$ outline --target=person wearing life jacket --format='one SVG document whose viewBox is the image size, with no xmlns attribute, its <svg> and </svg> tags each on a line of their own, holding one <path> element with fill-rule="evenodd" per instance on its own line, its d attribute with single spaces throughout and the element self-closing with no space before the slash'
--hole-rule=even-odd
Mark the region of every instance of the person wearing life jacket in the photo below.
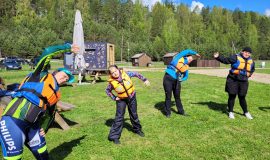
<svg viewBox="0 0 270 160">
<path fill-rule="evenodd" d="M 252 52 L 252 50 L 250 47 L 246 47 L 239 53 L 226 58 L 218 53 L 218 52 L 214 53 L 214 58 L 220 62 L 226 64 L 231 64 L 231 68 L 227 77 L 226 83 L 225 90 L 228 94 L 228 107 L 229 113 L 228 115 L 230 119 L 234 119 L 235 117 L 233 111 L 236 95 L 238 95 L 239 101 L 244 114 L 248 119 L 253 119 L 247 108 L 247 103 L 245 98 L 248 91 L 248 78 L 252 76 L 252 75 L 255 70 L 255 64 L 251 57 L 250 56 Z"/>
<path fill-rule="evenodd" d="M 110 75 L 110 76 L 108 80 L 108 85 L 106 89 L 106 93 L 112 100 L 116 101 L 116 113 L 114 123 L 112 124 L 108 138 L 109 141 L 113 141 L 116 144 L 120 144 L 119 140 L 121 135 L 122 130 L 124 121 L 124 117 L 126 106 L 128 106 L 128 110 L 134 133 L 138 134 L 139 136 L 144 137 L 144 135 L 137 113 L 137 104 L 135 88 L 132 82 L 131 77 L 136 77 L 143 81 L 145 85 L 149 86 L 150 82 L 143 76 L 139 73 L 135 72 L 126 72 L 122 70 L 119 70 L 117 66 L 113 65 L 108 67 Z M 116 95 L 112 93 L 113 89 L 116 93 Z"/>
<path fill-rule="evenodd" d="M 176 55 L 167 67 L 166 71 L 165 69 L 165 74 L 163 78 L 163 85 L 165 93 L 165 104 L 164 111 L 167 118 L 171 117 L 171 101 L 172 93 L 173 93 L 175 100 L 177 109 L 179 114 L 182 115 L 186 116 L 187 115 L 184 110 L 180 97 L 181 87 L 181 82 L 186 81 L 188 78 L 189 73 L 188 71 L 189 65 L 193 60 L 192 54 L 193 55 L 200 57 L 200 55 L 196 52 L 192 50 L 188 49 L 180 52 Z"/>
<path fill-rule="evenodd" d="M 53 120 L 56 109 L 55 105 L 60 98 L 59 86 L 66 82 L 70 83 L 74 81 L 74 77 L 69 70 L 62 68 L 53 73 L 48 73 L 47 67 L 52 56 L 66 52 L 78 52 L 78 47 L 74 45 L 66 44 L 65 45 L 53 46 L 49 47 L 44 50 L 34 71 L 27 76 L 22 82 L 19 87 L 13 95 L 13 99 L 6 107 L 0 122 L 0 137 L 2 148 L 3 158 L 9 160 L 9 159 L 16 160 L 22 158 L 23 148 L 24 143 L 31 151 L 37 160 L 45 160 L 49 159 L 45 138 L 44 138 L 49 126 Z"/>
</svg>

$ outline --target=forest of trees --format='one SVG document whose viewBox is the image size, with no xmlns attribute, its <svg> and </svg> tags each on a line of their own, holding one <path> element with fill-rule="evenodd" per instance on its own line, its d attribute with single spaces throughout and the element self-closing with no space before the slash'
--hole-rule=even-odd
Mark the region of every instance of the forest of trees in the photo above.
<svg viewBox="0 0 270 160">
<path fill-rule="evenodd" d="M 78 9 L 82 12 L 85 41 L 95 41 L 108 42 L 115 45 L 116 59 L 121 60 L 121 52 L 124 59 L 128 59 L 128 50 L 130 55 L 142 52 L 149 54 L 154 60 L 161 60 L 163 55 L 167 52 L 176 52 L 188 48 L 193 49 L 202 55 L 204 59 L 211 58 L 213 53 L 217 51 L 223 54 L 227 55 L 238 52 L 245 46 L 250 46 L 253 50 L 255 59 L 270 59 L 270 18 L 255 12 L 244 12 L 238 9 L 232 11 L 219 7 L 210 8 L 206 7 L 201 10 L 197 9 L 191 11 L 187 5 L 183 4 L 175 5 L 168 0 L 164 4 L 156 3 L 151 10 L 144 6 L 138 1 L 134 3 L 130 0 L 0 0 L 0 48 L 2 56 L 13 55 L 29 58 L 40 54 L 43 48 L 48 46 L 72 41 L 75 10 Z"/>
</svg>

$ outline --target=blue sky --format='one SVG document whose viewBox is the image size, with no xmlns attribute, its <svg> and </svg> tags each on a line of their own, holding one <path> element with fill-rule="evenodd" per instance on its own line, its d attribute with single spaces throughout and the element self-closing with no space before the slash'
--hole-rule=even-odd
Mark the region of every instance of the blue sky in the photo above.
<svg viewBox="0 0 270 160">
<path fill-rule="evenodd" d="M 258 12 L 261 14 L 265 14 L 266 9 L 270 9 L 270 0 L 196 0 L 196 1 L 201 3 L 204 4 L 205 7 L 208 6 L 212 7 L 216 5 L 216 6 L 220 6 L 228 9 L 233 10 L 236 8 L 238 8 L 243 11 L 253 11 Z M 191 5 L 193 0 L 173 0 L 173 2 L 177 3 L 181 3 L 181 2 L 186 4 Z"/>
<path fill-rule="evenodd" d="M 230 10 L 235 10 L 233 9 L 238 8 L 243 11 L 252 11 L 257 12 L 263 15 L 266 15 L 270 17 L 270 0 L 170 0 L 176 4 L 184 3 L 191 7 L 192 7 L 192 3 L 194 5 L 198 5 L 202 7 L 210 6 L 211 8 L 214 6 L 218 6 L 224 8 L 226 8 Z M 145 5 L 153 5 L 157 2 L 163 2 L 166 0 L 142 0 Z"/>
</svg>

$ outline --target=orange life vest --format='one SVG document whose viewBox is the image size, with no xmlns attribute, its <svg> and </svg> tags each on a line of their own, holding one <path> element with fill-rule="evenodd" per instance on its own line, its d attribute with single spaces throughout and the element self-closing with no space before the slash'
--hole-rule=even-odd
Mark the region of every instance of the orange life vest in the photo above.
<svg viewBox="0 0 270 160">
<path fill-rule="evenodd" d="M 249 58 L 245 60 L 241 55 L 237 54 L 237 59 L 236 63 L 235 63 L 231 65 L 231 68 L 230 72 L 237 75 L 242 74 L 247 75 L 245 76 L 249 77 L 251 76 L 250 72 L 252 67 L 252 65 L 254 65 L 253 61 L 249 56 Z"/>
<path fill-rule="evenodd" d="M 47 107 L 56 104 L 57 102 L 60 98 L 59 85 L 58 87 L 57 83 L 52 74 L 49 73 L 42 78 L 41 78 L 39 82 L 27 82 L 27 81 L 29 77 L 26 78 L 21 84 L 18 91 L 14 96 L 15 97 L 24 97 L 34 104 L 46 110 Z"/>
<path fill-rule="evenodd" d="M 37 119 L 46 112 L 48 106 L 49 107 L 54 107 L 54 106 L 60 98 L 59 85 L 58 87 L 57 83 L 52 74 L 48 74 L 41 78 L 39 82 L 28 82 L 30 76 L 29 76 L 23 81 L 18 90 L 13 96 L 14 98 L 7 106 L 3 115 L 11 116 L 18 119 L 25 120 L 31 123 L 35 123 Z M 52 109 L 56 109 L 54 108 L 49 108 Z"/>
<path fill-rule="evenodd" d="M 181 58 L 176 62 L 175 60 L 174 64 L 172 61 L 171 65 L 177 69 L 176 72 L 180 72 L 183 73 L 188 70 L 189 67 L 186 63 L 185 65 L 185 60 L 183 56 L 182 58 Z"/>
</svg>

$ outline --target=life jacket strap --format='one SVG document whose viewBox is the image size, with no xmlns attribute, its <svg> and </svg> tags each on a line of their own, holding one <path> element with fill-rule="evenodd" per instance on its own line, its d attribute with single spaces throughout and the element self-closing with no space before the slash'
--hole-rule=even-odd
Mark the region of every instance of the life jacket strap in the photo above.
<svg viewBox="0 0 270 160">
<path fill-rule="evenodd" d="M 11 116 L 15 113 L 21 103 L 22 103 L 23 99 L 24 98 L 17 98 L 17 100 L 13 99 L 16 101 L 12 104 L 13 105 L 5 109 L 9 109 L 5 112 L 7 113 L 4 113 L 4 115 Z"/>
<path fill-rule="evenodd" d="M 47 98 L 43 96 L 41 95 L 43 94 L 38 93 L 36 90 L 27 88 L 22 88 L 18 90 L 18 92 L 23 91 L 30 92 L 34 94 L 38 97 L 43 101 L 43 103 L 47 105 L 47 107 L 50 106 L 50 105 Z"/>
<path fill-rule="evenodd" d="M 44 111 L 43 109 L 31 103 L 29 107 L 29 109 L 26 115 L 25 114 L 25 118 L 24 120 L 28 122 L 32 123 L 36 122 L 39 117 L 43 115 Z"/>
</svg>

